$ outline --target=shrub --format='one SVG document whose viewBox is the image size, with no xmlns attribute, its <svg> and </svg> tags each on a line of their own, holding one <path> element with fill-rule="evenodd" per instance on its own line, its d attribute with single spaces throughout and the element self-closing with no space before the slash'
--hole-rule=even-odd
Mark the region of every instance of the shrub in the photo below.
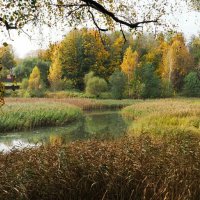
<svg viewBox="0 0 200 200">
<path fill-rule="evenodd" d="M 200 95 L 200 81 L 196 72 L 191 72 L 185 77 L 184 82 L 184 87 L 183 92 L 186 96 L 193 97 L 199 97 Z"/>
<path fill-rule="evenodd" d="M 126 78 L 125 74 L 121 72 L 118 70 L 114 72 L 111 76 L 109 80 L 111 87 L 111 94 L 113 98 L 118 99 L 122 99 L 123 97 L 124 92 L 126 84 Z"/>
<path fill-rule="evenodd" d="M 106 91 L 107 89 L 107 84 L 105 80 L 101 78 L 97 77 L 94 77 L 90 78 L 88 81 L 87 79 L 86 89 L 86 93 L 90 94 L 91 95 L 95 95 L 93 96 L 99 97 L 101 93 Z"/>
</svg>

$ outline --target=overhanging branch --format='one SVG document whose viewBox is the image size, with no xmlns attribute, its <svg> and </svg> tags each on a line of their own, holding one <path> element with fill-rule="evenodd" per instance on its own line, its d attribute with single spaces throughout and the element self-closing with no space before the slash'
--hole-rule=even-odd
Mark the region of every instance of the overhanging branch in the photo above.
<svg viewBox="0 0 200 200">
<path fill-rule="evenodd" d="M 93 0 L 80 0 L 85 3 L 90 7 L 96 10 L 101 13 L 110 17 L 116 22 L 122 25 L 124 25 L 132 29 L 137 28 L 138 28 L 140 24 L 143 24 L 154 23 L 158 22 L 158 19 L 152 20 L 145 20 L 140 22 L 132 23 L 128 22 L 118 18 L 115 14 L 105 8 L 104 6 L 97 2 Z"/>
</svg>

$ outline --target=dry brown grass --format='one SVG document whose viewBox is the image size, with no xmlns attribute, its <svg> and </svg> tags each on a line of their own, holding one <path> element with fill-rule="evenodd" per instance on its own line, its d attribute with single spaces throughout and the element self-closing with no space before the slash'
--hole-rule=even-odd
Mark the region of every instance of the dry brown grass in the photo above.
<svg viewBox="0 0 200 200">
<path fill-rule="evenodd" d="M 59 98 L 61 99 L 55 98 L 6 98 L 5 101 L 7 105 L 9 105 L 15 103 L 36 103 L 40 102 L 41 103 L 45 103 L 50 104 L 55 102 L 60 103 L 64 103 L 74 105 L 79 107 L 83 109 L 84 110 L 106 109 L 110 109 L 115 108 L 113 109 L 120 108 L 133 104 L 134 102 L 138 102 L 138 100 L 115 100 L 102 100 L 83 98 Z"/>
<path fill-rule="evenodd" d="M 43 146 L 36 149 L 25 149 L 21 151 L 15 150 L 8 154 L 0 154 L 0 200 L 25 199 L 46 199 L 50 200 L 73 199 L 84 199 L 88 200 L 92 199 L 123 200 L 127 199 L 178 200 L 199 199 L 200 193 L 200 137 L 191 134 L 183 137 L 178 135 L 171 137 L 159 139 L 151 139 L 150 136 L 142 135 L 137 138 L 125 138 L 114 141 L 94 141 L 76 142 L 66 145 Z"/>
</svg>

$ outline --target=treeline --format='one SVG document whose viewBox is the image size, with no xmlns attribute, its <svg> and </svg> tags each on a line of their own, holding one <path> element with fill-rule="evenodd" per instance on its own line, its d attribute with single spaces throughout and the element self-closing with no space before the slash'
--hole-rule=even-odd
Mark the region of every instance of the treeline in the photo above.
<svg viewBox="0 0 200 200">
<path fill-rule="evenodd" d="M 187 46 L 183 34 L 165 35 L 160 34 L 156 38 L 152 35 L 140 35 L 134 38 L 130 35 L 126 34 L 127 41 L 125 42 L 123 36 L 118 32 L 100 35 L 96 30 L 84 29 L 78 30 L 76 29 L 67 34 L 61 42 L 55 44 L 51 44 L 47 50 L 38 52 L 38 58 L 28 58 L 22 61 L 15 67 L 14 72 L 19 81 L 23 82 L 22 87 L 37 91 L 49 88 L 54 91 L 74 89 L 84 91 L 89 94 L 98 97 L 104 93 L 113 98 L 148 98 L 169 97 L 175 95 L 200 96 L 200 37 L 193 37 Z M 37 80 L 32 84 L 30 79 Z M 37 67 L 33 70 L 36 65 Z"/>
</svg>

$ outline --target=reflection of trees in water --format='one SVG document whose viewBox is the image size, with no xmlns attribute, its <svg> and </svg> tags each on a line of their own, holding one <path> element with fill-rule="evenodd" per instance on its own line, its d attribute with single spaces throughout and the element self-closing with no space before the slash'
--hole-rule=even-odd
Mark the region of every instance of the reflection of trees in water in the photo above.
<svg viewBox="0 0 200 200">
<path fill-rule="evenodd" d="M 106 139 L 110 139 L 118 137 L 123 135 L 127 127 L 127 125 L 120 115 L 117 113 L 111 113 L 107 114 L 98 114 L 90 115 L 86 118 L 87 122 L 86 125 L 86 129 L 90 134 L 91 137 L 95 138 Z"/>
<path fill-rule="evenodd" d="M 84 119 L 82 119 L 78 124 L 77 128 L 72 131 L 74 132 L 71 132 L 70 137 L 71 135 L 71 140 L 81 140 L 86 139 L 90 136 L 89 135 L 88 133 L 85 129 L 86 120 Z"/>
<path fill-rule="evenodd" d="M 89 139 L 89 138 L 102 139 L 110 139 L 122 136 L 126 131 L 128 125 L 125 120 L 123 120 L 122 116 L 116 112 L 109 113 L 105 112 L 100 112 L 98 113 L 92 113 L 88 114 L 85 118 L 78 122 L 69 125 L 65 127 L 53 127 L 45 128 L 27 132 L 21 132 L 15 135 L 8 134 L 8 135 L 4 137 L 0 137 L 0 143 L 9 147 L 13 146 L 13 141 L 17 140 L 23 143 L 36 144 L 45 144 L 47 143 L 54 144 L 58 143 L 59 144 L 67 143 L 71 141 Z"/>
</svg>

